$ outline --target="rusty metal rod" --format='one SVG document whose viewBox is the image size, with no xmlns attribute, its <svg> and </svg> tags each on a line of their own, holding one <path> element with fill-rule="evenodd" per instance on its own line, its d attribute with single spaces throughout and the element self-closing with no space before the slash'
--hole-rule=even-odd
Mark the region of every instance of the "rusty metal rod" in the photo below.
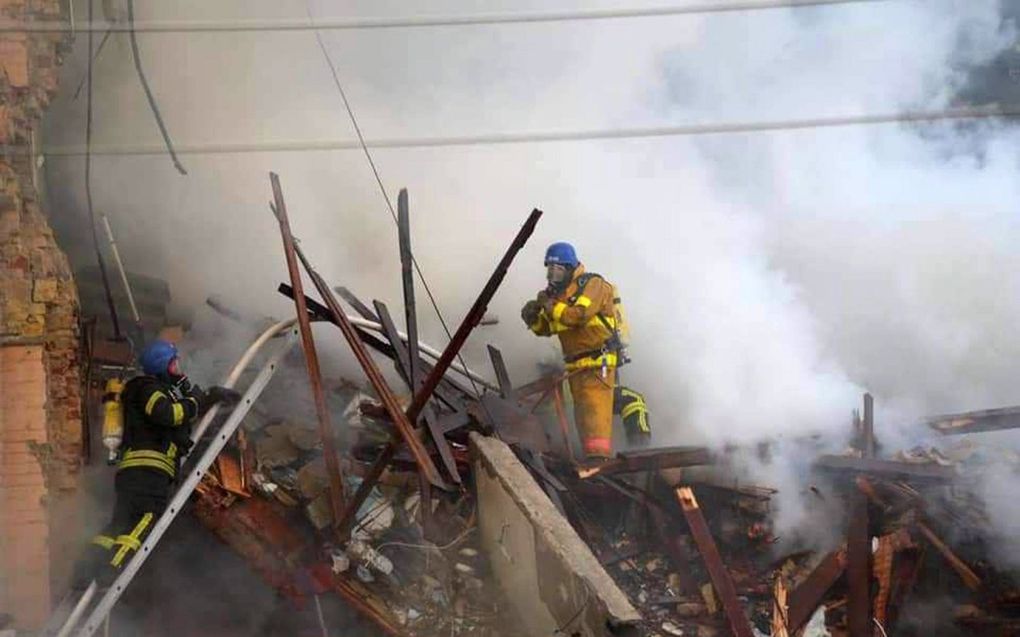
<svg viewBox="0 0 1020 637">
<path fill-rule="evenodd" d="M 313 395 L 329 482 L 329 496 L 334 522 L 338 520 L 343 509 L 345 496 L 341 469 L 335 445 L 334 433 L 325 400 L 319 362 L 310 324 L 308 311 L 305 300 L 301 275 L 295 255 L 295 247 L 278 175 L 271 172 L 270 177 L 275 204 L 274 208 L 280 228 L 288 270 L 293 288 L 295 292 L 294 298 L 308 375 Z"/>
</svg>

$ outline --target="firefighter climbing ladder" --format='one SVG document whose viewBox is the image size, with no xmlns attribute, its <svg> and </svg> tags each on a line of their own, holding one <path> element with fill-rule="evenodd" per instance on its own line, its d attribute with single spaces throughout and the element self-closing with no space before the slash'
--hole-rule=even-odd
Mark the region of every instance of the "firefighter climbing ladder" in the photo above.
<svg viewBox="0 0 1020 637">
<path fill-rule="evenodd" d="M 165 511 L 159 519 L 146 539 L 107 591 L 91 610 L 85 623 L 80 629 L 76 629 L 97 591 L 96 582 L 92 583 L 79 600 L 58 633 L 57 637 L 91 637 L 105 621 L 112 609 L 196 488 L 204 475 L 236 430 L 270 381 L 283 357 L 293 346 L 297 333 L 293 320 L 278 323 L 264 333 L 249 349 L 235 367 L 227 383 L 235 382 L 247 364 L 264 344 L 273 337 L 285 334 L 285 343 L 279 347 L 265 363 L 215 437 L 196 463 L 187 470 L 187 477 L 176 492 Z M 211 421 L 214 414 L 209 412 L 192 436 L 197 440 Z"/>
</svg>

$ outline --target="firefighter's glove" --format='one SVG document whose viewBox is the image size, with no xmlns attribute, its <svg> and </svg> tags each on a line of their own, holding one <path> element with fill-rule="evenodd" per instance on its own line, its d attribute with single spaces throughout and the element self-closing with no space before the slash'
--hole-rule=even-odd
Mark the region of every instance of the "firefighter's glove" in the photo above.
<svg viewBox="0 0 1020 637">
<path fill-rule="evenodd" d="M 205 394 L 209 404 L 222 404 L 229 407 L 238 403 L 241 398 L 241 394 L 235 390 L 220 386 L 211 386 Z"/>
<path fill-rule="evenodd" d="M 547 315 L 551 316 L 553 311 L 554 301 L 547 291 L 543 290 L 537 294 L 537 302 L 541 308 L 545 311 Z"/>
<path fill-rule="evenodd" d="M 521 317 L 525 324 L 529 327 L 533 325 L 538 321 L 541 307 L 536 300 L 530 300 L 523 306 L 521 313 Z"/>
</svg>

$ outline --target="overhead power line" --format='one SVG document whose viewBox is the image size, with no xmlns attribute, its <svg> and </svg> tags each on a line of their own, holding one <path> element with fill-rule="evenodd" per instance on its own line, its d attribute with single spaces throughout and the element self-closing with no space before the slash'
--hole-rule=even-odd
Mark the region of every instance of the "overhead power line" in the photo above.
<svg viewBox="0 0 1020 637">
<path fill-rule="evenodd" d="M 427 16 L 367 18 L 327 18 L 321 19 L 299 18 L 274 20 L 174 21 L 159 21 L 137 22 L 134 28 L 136 33 L 170 33 L 349 30 L 473 26 L 568 22 L 740 12 L 773 9 L 798 8 L 886 2 L 891 0 L 722 0 L 715 2 L 697 2 L 681 6 L 622 9 L 602 9 L 452 16 Z M 35 32 L 39 33 L 68 32 L 72 31 L 70 23 L 55 21 L 30 21 L 0 21 L 0 32 Z M 122 23 L 91 22 L 73 25 L 76 31 L 125 32 L 130 28 Z"/>
<path fill-rule="evenodd" d="M 179 155 L 216 154 L 239 154 L 265 152 L 290 152 L 383 149 L 407 149 L 595 141 L 602 140 L 635 140 L 639 139 L 789 131 L 903 123 L 930 123 L 945 121 L 1012 119 L 1020 117 L 1020 109 L 976 108 L 969 107 L 927 111 L 913 111 L 867 115 L 681 125 L 657 127 L 509 133 L 441 137 L 319 140 L 279 141 L 243 143 L 208 143 L 178 145 L 177 151 Z M 106 144 L 101 146 L 92 145 L 91 155 L 156 155 L 164 152 L 164 147 L 155 144 L 127 145 Z M 43 148 L 43 154 L 50 157 L 83 155 L 86 150 L 80 146 L 52 146 Z M 24 154 L 31 151 L 19 146 L 2 146 L 3 152 Z"/>
</svg>

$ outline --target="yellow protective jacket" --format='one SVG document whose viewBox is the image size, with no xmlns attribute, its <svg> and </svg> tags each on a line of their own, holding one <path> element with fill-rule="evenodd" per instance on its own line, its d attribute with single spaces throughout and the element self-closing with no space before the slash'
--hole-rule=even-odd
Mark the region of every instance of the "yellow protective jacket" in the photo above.
<svg viewBox="0 0 1020 637">
<path fill-rule="evenodd" d="M 583 367 L 617 367 L 617 352 L 604 351 L 604 347 L 613 334 L 616 324 L 613 285 L 597 274 L 582 277 L 585 273 L 583 265 L 577 265 L 571 281 L 561 293 L 555 297 L 551 314 L 541 311 L 537 320 L 529 328 L 536 334 L 542 336 L 558 335 L 568 371 Z M 583 289 L 579 289 L 579 278 L 584 282 Z"/>
</svg>

